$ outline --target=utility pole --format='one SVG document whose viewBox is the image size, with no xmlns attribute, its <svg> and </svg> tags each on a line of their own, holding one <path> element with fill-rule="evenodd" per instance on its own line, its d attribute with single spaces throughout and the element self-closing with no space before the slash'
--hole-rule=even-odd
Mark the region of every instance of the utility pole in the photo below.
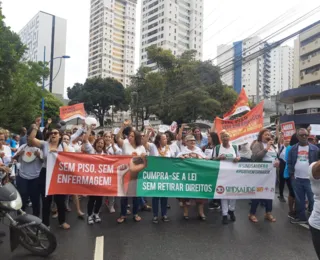
<svg viewBox="0 0 320 260">
<path fill-rule="evenodd" d="M 259 71 L 259 60 L 261 59 L 257 58 L 257 71 L 256 76 L 257 74 L 256 78 L 257 76 L 256 83 L 257 81 L 256 86 L 256 104 L 259 104 L 260 100 L 260 95 L 259 97 L 260 91 L 260 85 L 259 80 L 260 76 Z"/>
</svg>

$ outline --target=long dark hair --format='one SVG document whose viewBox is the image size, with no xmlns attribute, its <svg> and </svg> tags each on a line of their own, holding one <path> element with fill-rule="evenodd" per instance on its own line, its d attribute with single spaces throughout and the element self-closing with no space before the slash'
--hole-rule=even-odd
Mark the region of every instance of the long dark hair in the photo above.
<svg viewBox="0 0 320 260">
<path fill-rule="evenodd" d="M 263 129 L 259 132 L 257 140 L 258 142 L 262 142 L 262 136 L 265 134 L 263 133 L 270 132 L 270 130 L 266 128 L 264 129 Z"/>
<path fill-rule="evenodd" d="M 215 132 L 210 132 L 210 136 L 212 140 L 212 145 L 215 146 L 220 145 L 220 140 L 218 134 Z"/>
<path fill-rule="evenodd" d="M 142 145 L 142 137 L 140 132 L 138 131 L 133 131 L 133 130 L 127 135 L 130 135 L 130 133 L 134 133 L 135 137 L 134 138 L 136 147 L 138 147 Z"/>
<path fill-rule="evenodd" d="M 292 135 L 290 141 L 290 146 L 292 146 L 298 143 L 299 141 L 296 133 Z"/>
<path fill-rule="evenodd" d="M 156 135 L 154 143 L 158 149 L 159 148 L 160 148 L 161 145 L 160 144 L 162 135 L 166 135 L 164 133 L 160 133 Z"/>
<path fill-rule="evenodd" d="M 174 134 L 170 131 L 166 131 L 165 134 L 166 134 L 168 138 L 169 135 L 169 137 L 167 141 L 168 145 L 171 145 L 173 140 L 175 140 Z"/>
<path fill-rule="evenodd" d="M 198 127 L 193 128 L 193 131 L 192 132 L 195 138 L 196 138 L 196 137 L 194 132 L 196 132 L 194 131 L 198 129 L 200 132 L 200 140 L 204 139 L 203 138 L 201 131 L 202 130 Z"/>
</svg>

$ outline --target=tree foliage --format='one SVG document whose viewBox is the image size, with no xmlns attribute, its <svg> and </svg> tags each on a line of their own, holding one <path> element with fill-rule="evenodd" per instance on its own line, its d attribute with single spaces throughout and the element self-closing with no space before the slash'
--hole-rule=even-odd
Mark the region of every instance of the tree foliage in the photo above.
<svg viewBox="0 0 320 260">
<path fill-rule="evenodd" d="M 180 57 L 176 57 L 168 50 L 164 50 L 156 46 L 152 46 L 148 48 L 148 59 L 156 64 L 158 69 L 151 72 L 151 68 L 141 67 L 132 79 L 130 88 L 131 97 L 130 104 L 134 111 L 138 112 L 142 120 L 148 118 L 150 114 L 155 114 L 165 123 L 169 124 L 173 121 L 188 122 L 193 122 L 198 119 L 211 120 L 216 116 L 222 115 L 231 107 L 236 100 L 238 94 L 229 86 L 224 85 L 221 81 L 220 73 L 218 68 L 208 61 L 201 62 L 195 59 L 196 51 L 190 50 L 183 53 Z"/>
<path fill-rule="evenodd" d="M 104 124 L 104 118 L 111 106 L 115 106 L 115 110 L 127 110 L 128 106 L 124 88 L 122 84 L 116 80 L 112 78 L 103 78 L 97 77 L 95 78 L 87 79 L 84 84 L 76 83 L 71 89 L 70 87 L 67 89 L 68 97 L 71 101 L 70 100 L 70 104 L 80 103 L 84 103 L 86 111 L 95 115 L 99 120 L 100 125 L 103 126 Z"/>
<path fill-rule="evenodd" d="M 44 68 L 43 63 L 39 62 L 39 63 L 23 61 L 23 56 L 26 50 L 26 46 L 23 45 L 18 35 L 11 30 L 10 27 L 6 26 L 2 12 L 1 5 L 0 8 L 0 89 L 1 93 L 0 98 L 0 117 L 1 127 L 7 128 L 16 132 L 20 130 L 22 126 L 27 126 L 32 123 L 37 116 L 41 115 L 41 99 L 43 95 L 48 102 L 46 107 L 49 111 L 46 111 L 47 116 L 53 116 L 57 114 L 59 110 L 57 108 L 57 112 L 50 111 L 49 107 L 52 106 L 59 107 L 62 103 L 46 91 L 42 91 L 40 86 L 43 77 L 47 77 L 49 73 L 47 67 Z"/>
</svg>

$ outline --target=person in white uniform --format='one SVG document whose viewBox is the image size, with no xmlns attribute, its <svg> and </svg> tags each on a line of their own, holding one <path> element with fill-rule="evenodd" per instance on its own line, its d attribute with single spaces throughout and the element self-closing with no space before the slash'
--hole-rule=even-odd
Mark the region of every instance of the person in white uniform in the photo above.
<svg viewBox="0 0 320 260">
<path fill-rule="evenodd" d="M 236 146 L 230 144 L 230 136 L 228 132 L 224 131 L 220 134 L 220 138 L 222 142 L 222 145 L 217 145 L 214 150 L 214 155 L 213 157 L 217 160 L 228 160 L 232 161 L 236 163 L 240 161 L 240 157 Z M 234 222 L 236 221 L 236 218 L 234 213 L 236 204 L 236 200 L 232 199 L 221 199 L 222 215 L 222 222 L 223 224 L 227 224 L 229 223 L 228 219 L 228 215 L 230 216 L 230 220 Z"/>
</svg>

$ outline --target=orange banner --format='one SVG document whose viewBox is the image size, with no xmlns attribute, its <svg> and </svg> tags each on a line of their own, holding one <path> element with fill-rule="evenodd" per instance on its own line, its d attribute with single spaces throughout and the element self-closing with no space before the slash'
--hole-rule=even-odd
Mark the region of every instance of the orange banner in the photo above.
<svg viewBox="0 0 320 260">
<path fill-rule="evenodd" d="M 223 116 L 224 119 L 227 120 L 231 117 L 235 115 L 239 114 L 246 111 L 250 111 L 249 101 L 245 91 L 244 88 L 242 88 L 240 93 L 236 102 L 230 110 L 225 114 Z"/>
<path fill-rule="evenodd" d="M 230 140 L 233 144 L 238 145 L 251 142 L 256 139 L 258 133 L 263 127 L 263 112 L 264 102 L 262 101 L 254 108 L 249 112 L 243 116 L 234 120 L 224 120 L 217 117 L 215 120 L 215 125 L 217 133 L 220 135 L 222 130 L 226 130 L 230 135 Z"/>
<path fill-rule="evenodd" d="M 291 136 L 296 132 L 295 125 L 294 121 L 289 121 L 291 122 L 282 123 L 281 126 L 281 132 L 283 133 L 284 139 L 285 140 L 291 140 Z"/>
<path fill-rule="evenodd" d="M 116 156 L 92 155 L 77 153 L 69 153 L 64 152 L 56 154 L 50 154 L 50 159 L 48 156 L 47 169 L 47 195 L 58 194 L 68 194 L 99 195 L 104 194 L 110 196 L 117 196 L 134 195 L 136 188 L 130 187 L 136 185 L 136 180 L 130 175 L 129 166 L 132 156 Z"/>
<path fill-rule="evenodd" d="M 83 103 L 78 103 L 80 104 L 77 104 L 69 106 L 64 106 L 60 107 L 60 117 L 62 121 L 68 121 L 76 118 L 85 119 L 86 115 L 86 114 Z"/>
</svg>

